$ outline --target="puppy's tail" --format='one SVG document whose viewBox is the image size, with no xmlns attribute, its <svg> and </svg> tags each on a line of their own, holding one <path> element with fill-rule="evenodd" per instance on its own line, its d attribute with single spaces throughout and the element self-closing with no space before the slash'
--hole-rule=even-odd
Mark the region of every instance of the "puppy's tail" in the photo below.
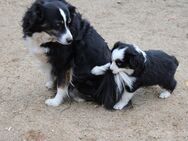
<svg viewBox="0 0 188 141">
<path fill-rule="evenodd" d="M 172 58 L 173 58 L 175 63 L 177 66 L 178 67 L 179 66 L 179 62 L 175 56 L 172 56 Z"/>
<path fill-rule="evenodd" d="M 104 77 L 98 89 L 95 94 L 95 98 L 98 100 L 100 100 L 99 103 L 103 105 L 107 109 L 112 109 L 115 104 L 120 98 L 120 93 L 118 91 L 116 83 L 114 77 L 114 75 L 111 70 L 107 70 L 104 75 Z"/>
</svg>

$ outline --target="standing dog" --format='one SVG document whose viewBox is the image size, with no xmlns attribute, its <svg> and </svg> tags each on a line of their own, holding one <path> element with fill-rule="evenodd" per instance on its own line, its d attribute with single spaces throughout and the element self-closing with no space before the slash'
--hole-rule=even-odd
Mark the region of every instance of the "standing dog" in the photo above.
<svg viewBox="0 0 188 141">
<path fill-rule="evenodd" d="M 141 87 L 148 86 L 157 85 L 166 90 L 161 93 L 159 97 L 161 98 L 165 98 L 169 97 L 174 90 L 176 86 L 177 83 L 174 77 L 176 70 L 179 64 L 177 60 L 174 56 L 170 56 L 162 51 L 156 50 L 143 51 L 138 47 L 135 45 L 127 44 L 119 42 L 117 42 L 114 46 L 112 50 L 112 62 L 102 66 L 98 66 L 92 69 L 92 73 L 96 75 L 103 74 L 106 70 L 110 69 L 115 76 L 115 80 L 119 90 L 122 91 L 123 94 L 119 102 L 114 105 L 114 109 L 121 109 L 128 104 L 128 103 L 134 95 L 134 92 Z"/>
<path fill-rule="evenodd" d="M 78 90 L 80 95 L 78 95 L 86 100 L 91 100 L 103 105 L 108 109 L 112 108 L 117 101 L 117 97 L 115 91 L 115 81 L 113 76 L 110 72 L 102 76 L 96 76 L 91 74 L 91 70 L 94 66 L 99 65 L 103 65 L 111 61 L 111 53 L 105 41 L 96 31 L 90 24 L 87 20 L 84 20 L 80 14 L 75 11 L 75 7 L 63 0 L 36 0 L 28 10 L 25 15 L 23 19 L 23 26 L 24 38 L 31 51 L 40 61 L 43 67 L 47 73 L 49 79 L 46 85 L 49 88 L 51 88 L 55 80 L 57 80 L 57 93 L 55 97 L 51 99 L 46 100 L 46 105 L 56 106 L 60 105 L 63 101 L 64 98 L 68 93 L 72 95 L 73 92 Z M 73 74 L 71 74 L 71 81 L 69 78 L 69 69 L 73 69 Z M 69 88 L 69 92 L 67 92 L 68 86 Z"/>
</svg>

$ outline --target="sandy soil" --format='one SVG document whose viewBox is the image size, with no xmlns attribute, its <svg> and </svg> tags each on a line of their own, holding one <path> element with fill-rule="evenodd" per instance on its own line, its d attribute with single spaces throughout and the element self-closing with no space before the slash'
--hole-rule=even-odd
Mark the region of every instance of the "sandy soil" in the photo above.
<svg viewBox="0 0 188 141">
<path fill-rule="evenodd" d="M 182 0 L 117 0 L 70 0 L 79 10 L 90 21 L 106 40 L 111 47 L 115 41 L 120 40 L 136 43 L 144 49 L 161 49 L 171 54 L 176 55 L 180 62 L 176 77 L 178 81 L 178 85 L 174 93 L 169 99 L 163 100 L 158 98 L 159 89 L 155 87 L 146 89 L 140 89 L 133 100 L 134 108 L 127 110 L 112 112 L 106 110 L 91 103 L 67 103 L 55 108 L 53 107 L 48 107 L 43 103 L 46 99 L 54 94 L 44 87 L 45 79 L 42 73 L 37 69 L 23 44 L 20 24 L 24 12 L 29 5 L 31 1 L 25 0 L 2 0 L 0 3 L 0 141 L 19 141 L 23 140 L 30 141 L 91 141 L 188 141 L 188 135 L 188 63 L 188 0 Z"/>
</svg>

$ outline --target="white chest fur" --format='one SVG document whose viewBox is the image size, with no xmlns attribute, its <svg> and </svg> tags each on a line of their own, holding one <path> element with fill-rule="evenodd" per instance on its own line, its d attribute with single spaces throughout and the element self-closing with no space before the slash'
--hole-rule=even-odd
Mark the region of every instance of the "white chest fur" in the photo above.
<svg viewBox="0 0 188 141">
<path fill-rule="evenodd" d="M 25 39 L 25 45 L 28 49 L 31 55 L 32 55 L 38 59 L 36 60 L 39 60 L 41 62 L 47 63 L 47 60 L 46 53 L 50 50 L 47 48 L 40 47 L 41 44 L 47 42 L 54 41 L 54 39 L 50 36 L 47 34 L 43 32 L 40 33 L 34 33 L 31 37 L 27 36 Z"/>
</svg>

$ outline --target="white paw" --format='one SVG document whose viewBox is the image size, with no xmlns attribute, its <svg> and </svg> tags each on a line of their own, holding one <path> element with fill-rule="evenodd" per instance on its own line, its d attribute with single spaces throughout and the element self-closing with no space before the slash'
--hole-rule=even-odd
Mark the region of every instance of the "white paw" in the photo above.
<svg viewBox="0 0 188 141">
<path fill-rule="evenodd" d="M 50 99 L 47 99 L 45 102 L 46 105 L 50 106 L 54 106 L 55 107 L 59 106 L 62 102 L 61 100 L 58 100 L 54 98 Z"/>
<path fill-rule="evenodd" d="M 104 74 L 104 71 L 100 69 L 101 68 L 97 66 L 95 67 L 91 70 L 91 73 L 95 75 L 100 75 Z"/>
<path fill-rule="evenodd" d="M 126 103 L 120 102 L 119 102 L 115 104 L 113 108 L 116 110 L 122 110 L 126 105 Z"/>
<path fill-rule="evenodd" d="M 46 81 L 45 87 L 49 89 L 52 89 L 53 87 L 53 81 L 48 81 L 47 83 Z"/>
<path fill-rule="evenodd" d="M 92 74 L 97 75 L 103 75 L 106 71 L 107 70 L 109 69 L 110 65 L 110 63 L 108 63 L 102 66 L 95 66 L 91 71 Z"/>
<path fill-rule="evenodd" d="M 164 92 L 162 92 L 159 97 L 163 99 L 167 98 L 171 95 L 170 92 L 166 91 Z"/>
</svg>

